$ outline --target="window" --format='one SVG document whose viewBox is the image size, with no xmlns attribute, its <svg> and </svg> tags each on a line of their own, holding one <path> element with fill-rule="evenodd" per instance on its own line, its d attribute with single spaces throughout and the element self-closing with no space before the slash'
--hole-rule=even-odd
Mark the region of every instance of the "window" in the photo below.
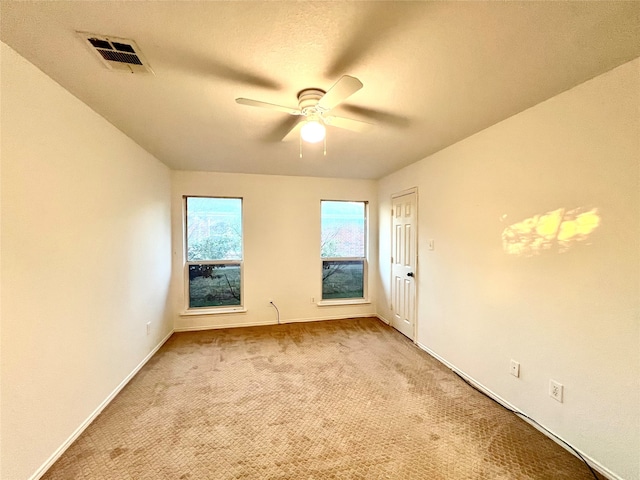
<svg viewBox="0 0 640 480">
<path fill-rule="evenodd" d="M 242 269 L 243 265 L 242 218 L 242 198 L 186 197 L 186 253 L 185 278 L 188 285 L 188 309 L 224 307 L 237 307 L 242 305 Z"/>
<path fill-rule="evenodd" d="M 322 300 L 347 299 L 365 299 L 366 274 L 367 270 L 366 258 L 367 202 L 334 201 L 321 201 L 321 248 L 322 270 Z"/>
</svg>

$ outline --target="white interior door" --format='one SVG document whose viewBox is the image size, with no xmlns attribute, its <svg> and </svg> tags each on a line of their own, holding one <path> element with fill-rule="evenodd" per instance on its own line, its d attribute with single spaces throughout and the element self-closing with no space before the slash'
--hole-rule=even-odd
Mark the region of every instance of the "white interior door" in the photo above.
<svg viewBox="0 0 640 480">
<path fill-rule="evenodd" d="M 391 288 L 392 292 L 391 309 L 393 313 L 392 326 L 409 338 L 413 340 L 415 335 L 416 297 L 417 229 L 417 194 L 414 192 L 392 197 L 392 283 Z"/>
</svg>

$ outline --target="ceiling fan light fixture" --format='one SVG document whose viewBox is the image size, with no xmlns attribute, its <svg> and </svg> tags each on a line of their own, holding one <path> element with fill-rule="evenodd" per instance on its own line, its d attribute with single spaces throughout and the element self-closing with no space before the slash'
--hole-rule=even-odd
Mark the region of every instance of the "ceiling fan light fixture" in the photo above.
<svg viewBox="0 0 640 480">
<path fill-rule="evenodd" d="M 305 122 L 300 131 L 301 137 L 305 142 L 312 143 L 317 143 L 321 141 L 325 138 L 326 130 L 323 124 L 317 119 L 310 119 Z"/>
</svg>

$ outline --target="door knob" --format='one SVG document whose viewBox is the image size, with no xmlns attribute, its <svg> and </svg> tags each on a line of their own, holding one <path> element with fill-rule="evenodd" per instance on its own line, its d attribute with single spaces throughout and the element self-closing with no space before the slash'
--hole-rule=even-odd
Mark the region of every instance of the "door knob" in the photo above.
<svg viewBox="0 0 640 480">
<path fill-rule="evenodd" d="M 414 277 L 414 273 L 412 272 L 410 272 L 406 274 L 408 275 L 406 276 L 410 277 Z"/>
</svg>

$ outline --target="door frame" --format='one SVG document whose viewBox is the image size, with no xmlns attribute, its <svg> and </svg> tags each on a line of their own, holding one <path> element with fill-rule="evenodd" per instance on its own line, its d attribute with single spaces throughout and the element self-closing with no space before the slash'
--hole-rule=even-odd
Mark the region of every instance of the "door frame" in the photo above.
<svg viewBox="0 0 640 480">
<path fill-rule="evenodd" d="M 418 289 L 418 281 L 419 277 L 418 273 L 419 267 L 419 233 L 418 226 L 419 198 L 418 187 L 413 187 L 391 194 L 391 211 L 393 208 L 394 199 L 411 194 L 415 194 L 416 203 L 415 208 L 415 233 L 416 237 L 415 260 L 415 271 L 414 282 L 415 286 L 414 309 L 413 339 L 412 340 L 414 344 L 418 344 L 417 338 L 418 310 L 418 302 L 419 298 Z M 392 255 L 390 255 L 388 259 L 390 263 L 389 282 L 391 299 L 393 298 L 393 262 L 391 261 Z M 390 253 L 393 253 L 394 230 L 393 227 L 393 216 L 392 214 L 390 225 Z M 391 308 L 392 317 L 393 319 L 393 311 Z"/>
</svg>

